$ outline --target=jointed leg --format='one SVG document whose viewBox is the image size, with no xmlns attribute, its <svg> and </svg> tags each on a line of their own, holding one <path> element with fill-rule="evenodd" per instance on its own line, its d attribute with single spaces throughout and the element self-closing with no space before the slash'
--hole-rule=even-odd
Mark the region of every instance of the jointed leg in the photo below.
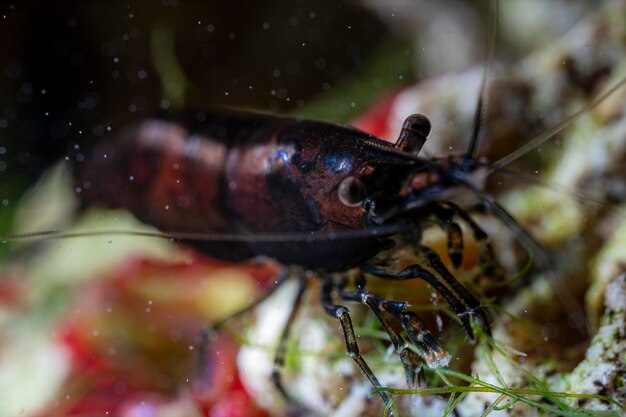
<svg viewBox="0 0 626 417">
<path fill-rule="evenodd" d="M 430 331 L 425 328 L 420 318 L 413 311 L 405 311 L 409 304 L 402 302 L 398 302 L 382 300 L 381 304 L 384 309 L 389 312 L 398 320 L 399 320 L 409 339 L 418 349 L 423 359 L 429 364 L 443 362 L 447 360 L 447 355 L 445 351 Z"/>
<path fill-rule="evenodd" d="M 344 300 L 360 302 L 367 305 L 377 318 L 386 332 L 389 336 L 396 352 L 399 356 L 403 365 L 408 386 L 412 388 L 418 385 L 418 380 L 421 369 L 421 364 L 416 354 L 410 350 L 408 345 L 402 337 L 392 326 L 385 315 L 381 306 L 384 301 L 379 297 L 370 293 L 366 290 L 358 290 L 353 292 L 340 289 L 340 295 Z"/>
<path fill-rule="evenodd" d="M 391 314 L 402 326 L 412 343 L 417 347 L 420 354 L 425 361 L 430 364 L 434 362 L 445 360 L 447 355 L 445 351 L 430 331 L 425 328 L 420 318 L 413 311 L 406 311 L 409 306 L 408 302 L 386 300 L 365 290 L 365 274 L 359 273 L 354 279 L 357 290 L 353 292 L 345 291 L 346 281 L 342 281 L 338 286 L 342 299 L 364 303 L 364 297 L 372 298 L 376 303 L 376 308 L 372 307 L 370 303 L 366 303 L 378 318 L 385 311 Z M 390 337 L 393 343 L 398 354 L 398 347 L 402 345 L 395 342 L 397 332 L 389 324 L 385 317 L 384 320 L 379 320 Z M 405 342 L 400 338 L 403 344 Z"/>
<path fill-rule="evenodd" d="M 382 386 L 365 361 L 360 353 L 357 343 L 348 309 L 341 305 L 337 305 L 332 302 L 332 295 L 333 285 L 332 280 L 328 279 L 323 286 L 321 295 L 322 303 L 327 313 L 339 321 L 343 332 L 346 345 L 347 352 L 364 373 L 367 377 L 375 389 L 380 389 Z M 391 406 L 391 396 L 387 393 L 383 391 L 379 391 L 380 396 L 387 406 Z"/>
<path fill-rule="evenodd" d="M 461 316 L 471 316 L 479 327 L 489 336 L 490 332 L 489 324 L 486 313 L 479 300 L 464 287 L 448 270 L 435 251 L 422 245 L 419 250 L 422 255 L 421 257 L 425 266 L 435 271 L 434 275 L 438 277 L 455 293 L 457 298 L 462 300 L 466 306 L 464 312 L 456 312 Z M 473 333 L 470 325 L 468 335 L 473 340 Z M 469 324 L 469 320 L 466 322 Z"/>
<path fill-rule="evenodd" d="M 454 216 L 459 217 L 470 229 L 476 243 L 479 247 L 479 265 L 487 274 L 491 274 L 497 269 L 492 245 L 488 235 L 482 229 L 466 212 L 453 203 L 449 202 L 433 203 L 433 214 L 439 221 L 439 225 L 447 232 L 448 238 L 448 250 L 450 258 L 455 268 L 459 267 L 462 261 L 463 242 L 461 229 L 457 223 L 452 221 Z"/>
<path fill-rule="evenodd" d="M 424 246 L 419 246 L 417 254 L 419 256 L 420 264 L 411 265 L 399 271 L 388 270 L 384 267 L 372 267 L 368 272 L 386 279 L 403 280 L 420 278 L 425 280 L 443 296 L 457 315 L 467 335 L 473 340 L 474 334 L 469 320 L 472 315 L 480 327 L 488 334 L 490 332 L 486 315 L 479 302 L 466 288 L 461 285 L 447 269 L 437 254 L 432 250 Z M 421 264 L 433 271 L 432 272 L 421 266 Z"/>
<path fill-rule="evenodd" d="M 438 203 L 433 203 L 428 207 L 432 207 L 432 214 L 436 220 L 439 227 L 447 233 L 447 244 L 448 254 L 453 265 L 456 269 L 460 266 L 462 262 L 464 246 L 462 230 L 458 223 L 454 222 L 453 218 L 456 212 Z"/>
<path fill-rule="evenodd" d="M 446 202 L 445 205 L 455 212 L 455 214 L 463 220 L 469 227 L 476 242 L 479 247 L 479 266 L 488 274 L 494 274 L 498 268 L 496 262 L 493 247 L 489 235 L 468 215 L 467 211 L 463 210 L 456 205 L 450 202 Z"/>
</svg>

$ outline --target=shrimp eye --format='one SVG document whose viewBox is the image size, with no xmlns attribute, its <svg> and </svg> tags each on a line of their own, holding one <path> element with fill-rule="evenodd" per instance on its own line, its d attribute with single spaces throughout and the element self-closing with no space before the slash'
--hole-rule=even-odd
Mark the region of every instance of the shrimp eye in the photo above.
<svg viewBox="0 0 626 417">
<path fill-rule="evenodd" d="M 338 197 L 342 204 L 349 207 L 356 207 L 362 204 L 367 196 L 367 190 L 364 184 L 356 177 L 351 176 L 342 180 L 338 189 Z"/>
</svg>

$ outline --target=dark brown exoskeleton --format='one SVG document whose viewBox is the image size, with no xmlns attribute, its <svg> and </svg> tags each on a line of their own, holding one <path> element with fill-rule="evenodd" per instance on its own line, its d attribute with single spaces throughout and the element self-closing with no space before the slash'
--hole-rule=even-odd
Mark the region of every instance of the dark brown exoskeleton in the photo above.
<svg viewBox="0 0 626 417">
<path fill-rule="evenodd" d="M 261 255 L 276 259 L 299 277 L 300 286 L 275 359 L 273 379 L 285 398 L 290 399 L 280 380 L 287 337 L 307 284 L 303 270 L 312 270 L 322 282 L 321 300 L 326 312 L 340 322 L 348 352 L 376 388 L 382 386 L 360 355 L 348 310 L 335 299 L 366 304 L 382 324 L 402 362 L 409 386 L 417 382 L 422 362 L 445 361 L 447 354 L 406 302 L 386 300 L 366 290 L 365 273 L 389 280 L 425 279 L 447 301 L 470 339 L 476 338 L 472 322 L 486 334 L 490 333 L 486 312 L 476 297 L 457 281 L 436 252 L 421 243 L 421 231 L 434 222 L 446 232 L 451 263 L 457 268 L 462 262 L 463 240 L 460 223 L 466 224 L 480 248 L 482 266 L 488 270 L 494 261 L 488 237 L 466 212 L 448 200 L 448 192 L 456 186 L 473 188 L 468 179 L 480 164 L 470 155 L 428 160 L 417 156 L 432 126 L 424 115 L 409 116 L 395 145 L 356 129 L 332 124 L 254 114 L 186 112 L 178 116 L 150 117 L 113 129 L 115 136 L 103 141 L 78 168 L 78 186 L 83 203 L 127 208 L 143 221 L 167 232 L 211 233 L 225 238 L 218 240 L 189 240 L 189 244 L 210 255 L 231 260 L 241 260 Z M 422 357 L 416 355 L 390 321 L 397 320 Z M 416 262 L 396 264 L 408 251 Z M 378 391 L 387 405 L 391 401 L 389 393 Z M 499 207 L 486 198 L 487 205 L 497 211 Z M 287 280 L 288 272 L 278 282 Z"/>
</svg>

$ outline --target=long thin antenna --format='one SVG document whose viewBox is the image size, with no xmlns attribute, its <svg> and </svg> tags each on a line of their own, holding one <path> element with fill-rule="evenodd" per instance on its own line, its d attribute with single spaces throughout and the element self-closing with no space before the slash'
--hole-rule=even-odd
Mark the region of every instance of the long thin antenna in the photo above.
<svg viewBox="0 0 626 417">
<path fill-rule="evenodd" d="M 495 162 L 493 165 L 503 167 L 511 163 L 539 146 L 572 124 L 582 116 L 600 104 L 608 97 L 614 93 L 626 83 L 626 77 L 624 77 L 613 86 L 609 90 L 595 98 L 586 105 L 564 119 L 554 126 L 549 128 L 527 143 L 519 148 Z"/>
<path fill-rule="evenodd" d="M 506 168 L 482 161 L 477 161 L 478 165 L 483 166 L 488 169 L 489 174 L 495 172 L 509 176 L 525 183 L 535 185 L 556 191 L 572 198 L 579 204 L 589 207 L 600 207 L 621 218 L 626 219 L 626 211 L 619 206 L 615 206 L 606 201 L 579 190 L 574 189 L 565 185 L 548 180 L 544 178 L 538 178 L 519 171 Z"/>
<path fill-rule="evenodd" d="M 485 58 L 484 70 L 483 73 L 473 121 L 473 126 L 472 133 L 466 155 L 471 157 L 475 154 L 478 143 L 479 134 L 484 123 L 484 118 L 488 104 L 487 91 L 487 83 L 493 62 L 495 50 L 495 46 L 497 23 L 499 11 L 499 4 L 498 0 L 490 0 L 490 16 L 488 30 L 488 43 Z"/>
<path fill-rule="evenodd" d="M 578 301 L 573 295 L 570 289 L 563 280 L 561 275 L 556 274 L 556 266 L 555 259 L 549 255 L 547 251 L 522 227 L 516 221 L 505 209 L 489 196 L 481 192 L 472 185 L 468 183 L 463 184 L 471 190 L 472 190 L 490 212 L 511 231 L 518 242 L 523 245 L 532 256 L 535 264 L 538 267 L 544 272 L 551 276 L 554 287 L 559 299 L 570 312 L 578 313 L 581 317 L 585 317 L 583 308 Z M 588 324 L 586 321 L 584 326 L 578 330 L 586 336 L 589 331 Z"/>
<path fill-rule="evenodd" d="M 48 230 L 29 233 L 6 235 L 0 235 L 0 245 L 12 241 L 40 240 L 51 239 L 66 239 L 109 236 L 130 236 L 192 241 L 236 242 L 251 243 L 317 242 L 322 241 L 348 239 L 346 240 L 376 236 L 386 236 L 404 231 L 410 225 L 402 223 L 396 223 L 391 225 L 373 226 L 361 229 L 349 229 L 332 232 L 305 233 L 299 232 L 286 232 L 251 234 L 213 233 L 140 231 L 134 230 L 97 230 L 70 232 L 59 230 Z"/>
<path fill-rule="evenodd" d="M 505 209 L 492 198 L 478 189 L 468 182 L 463 182 L 463 185 L 472 191 L 480 200 L 489 211 L 495 215 L 497 219 L 511 231 L 516 239 L 532 256 L 536 265 L 542 269 L 554 269 L 554 262 L 544 248 L 521 226 L 517 222 Z"/>
</svg>

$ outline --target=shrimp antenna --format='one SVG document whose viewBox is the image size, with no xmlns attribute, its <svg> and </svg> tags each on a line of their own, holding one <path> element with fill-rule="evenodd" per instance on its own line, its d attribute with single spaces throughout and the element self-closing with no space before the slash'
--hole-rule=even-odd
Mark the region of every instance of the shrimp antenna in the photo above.
<svg viewBox="0 0 626 417">
<path fill-rule="evenodd" d="M 585 317 L 583 308 L 573 295 L 563 280 L 563 278 L 556 273 L 557 263 L 555 258 L 545 249 L 521 226 L 517 222 L 505 209 L 492 198 L 485 194 L 469 183 L 462 183 L 474 193 L 485 207 L 491 213 L 512 232 L 516 240 L 530 253 L 534 260 L 535 265 L 550 276 L 555 287 L 556 291 L 559 295 L 559 299 L 568 310 L 581 315 L 581 317 Z M 578 330 L 584 335 L 588 335 L 589 329 L 587 322 L 584 327 Z"/>
<path fill-rule="evenodd" d="M 214 233 L 188 232 L 171 232 L 127 230 L 97 230 L 79 231 L 47 230 L 29 233 L 5 235 L 0 235 L 0 245 L 12 241 L 42 240 L 51 239 L 66 239 L 109 236 L 127 236 L 169 239 L 179 241 L 239 242 L 244 243 L 266 243 L 305 242 L 310 243 L 322 241 L 360 238 L 367 237 L 383 237 L 406 231 L 410 225 L 400 222 L 395 224 L 380 226 L 372 226 L 362 229 L 349 229 L 332 232 L 305 233 L 299 232 L 286 232 L 250 234 Z"/>
<path fill-rule="evenodd" d="M 596 97 L 587 104 L 558 123 L 537 136 L 521 147 L 500 159 L 493 164 L 496 166 L 503 167 L 513 162 L 539 146 L 572 124 L 581 117 L 600 104 L 607 98 L 613 94 L 623 86 L 626 82 L 626 75 L 608 90 L 602 94 Z"/>
<path fill-rule="evenodd" d="M 612 205 L 607 201 L 593 196 L 585 192 L 580 191 L 562 184 L 548 180 L 544 178 L 539 178 L 529 175 L 517 170 L 514 170 L 483 161 L 476 161 L 477 165 L 487 168 L 489 171 L 486 173 L 489 175 L 495 172 L 508 176 L 525 183 L 540 186 L 561 193 L 574 199 L 579 204 L 589 207 L 600 207 L 608 211 L 621 218 L 626 219 L 626 212 L 618 206 Z"/>
<path fill-rule="evenodd" d="M 498 0 L 491 0 L 489 14 L 490 14 L 488 30 L 488 40 L 485 58 L 484 70 L 483 73 L 473 121 L 473 125 L 472 134 L 470 139 L 468 148 L 465 155 L 471 158 L 475 154 L 481 129 L 484 123 L 485 114 L 488 105 L 487 90 L 487 83 L 493 62 L 494 57 L 497 23 L 499 11 L 499 4 Z"/>
<path fill-rule="evenodd" d="M 554 261 L 545 249 L 508 213 L 509 212 L 493 199 L 468 182 L 462 182 L 462 184 L 474 193 L 488 211 L 492 213 L 495 217 L 511 231 L 516 239 L 532 256 L 536 265 L 542 269 L 554 270 L 555 266 Z"/>
</svg>

